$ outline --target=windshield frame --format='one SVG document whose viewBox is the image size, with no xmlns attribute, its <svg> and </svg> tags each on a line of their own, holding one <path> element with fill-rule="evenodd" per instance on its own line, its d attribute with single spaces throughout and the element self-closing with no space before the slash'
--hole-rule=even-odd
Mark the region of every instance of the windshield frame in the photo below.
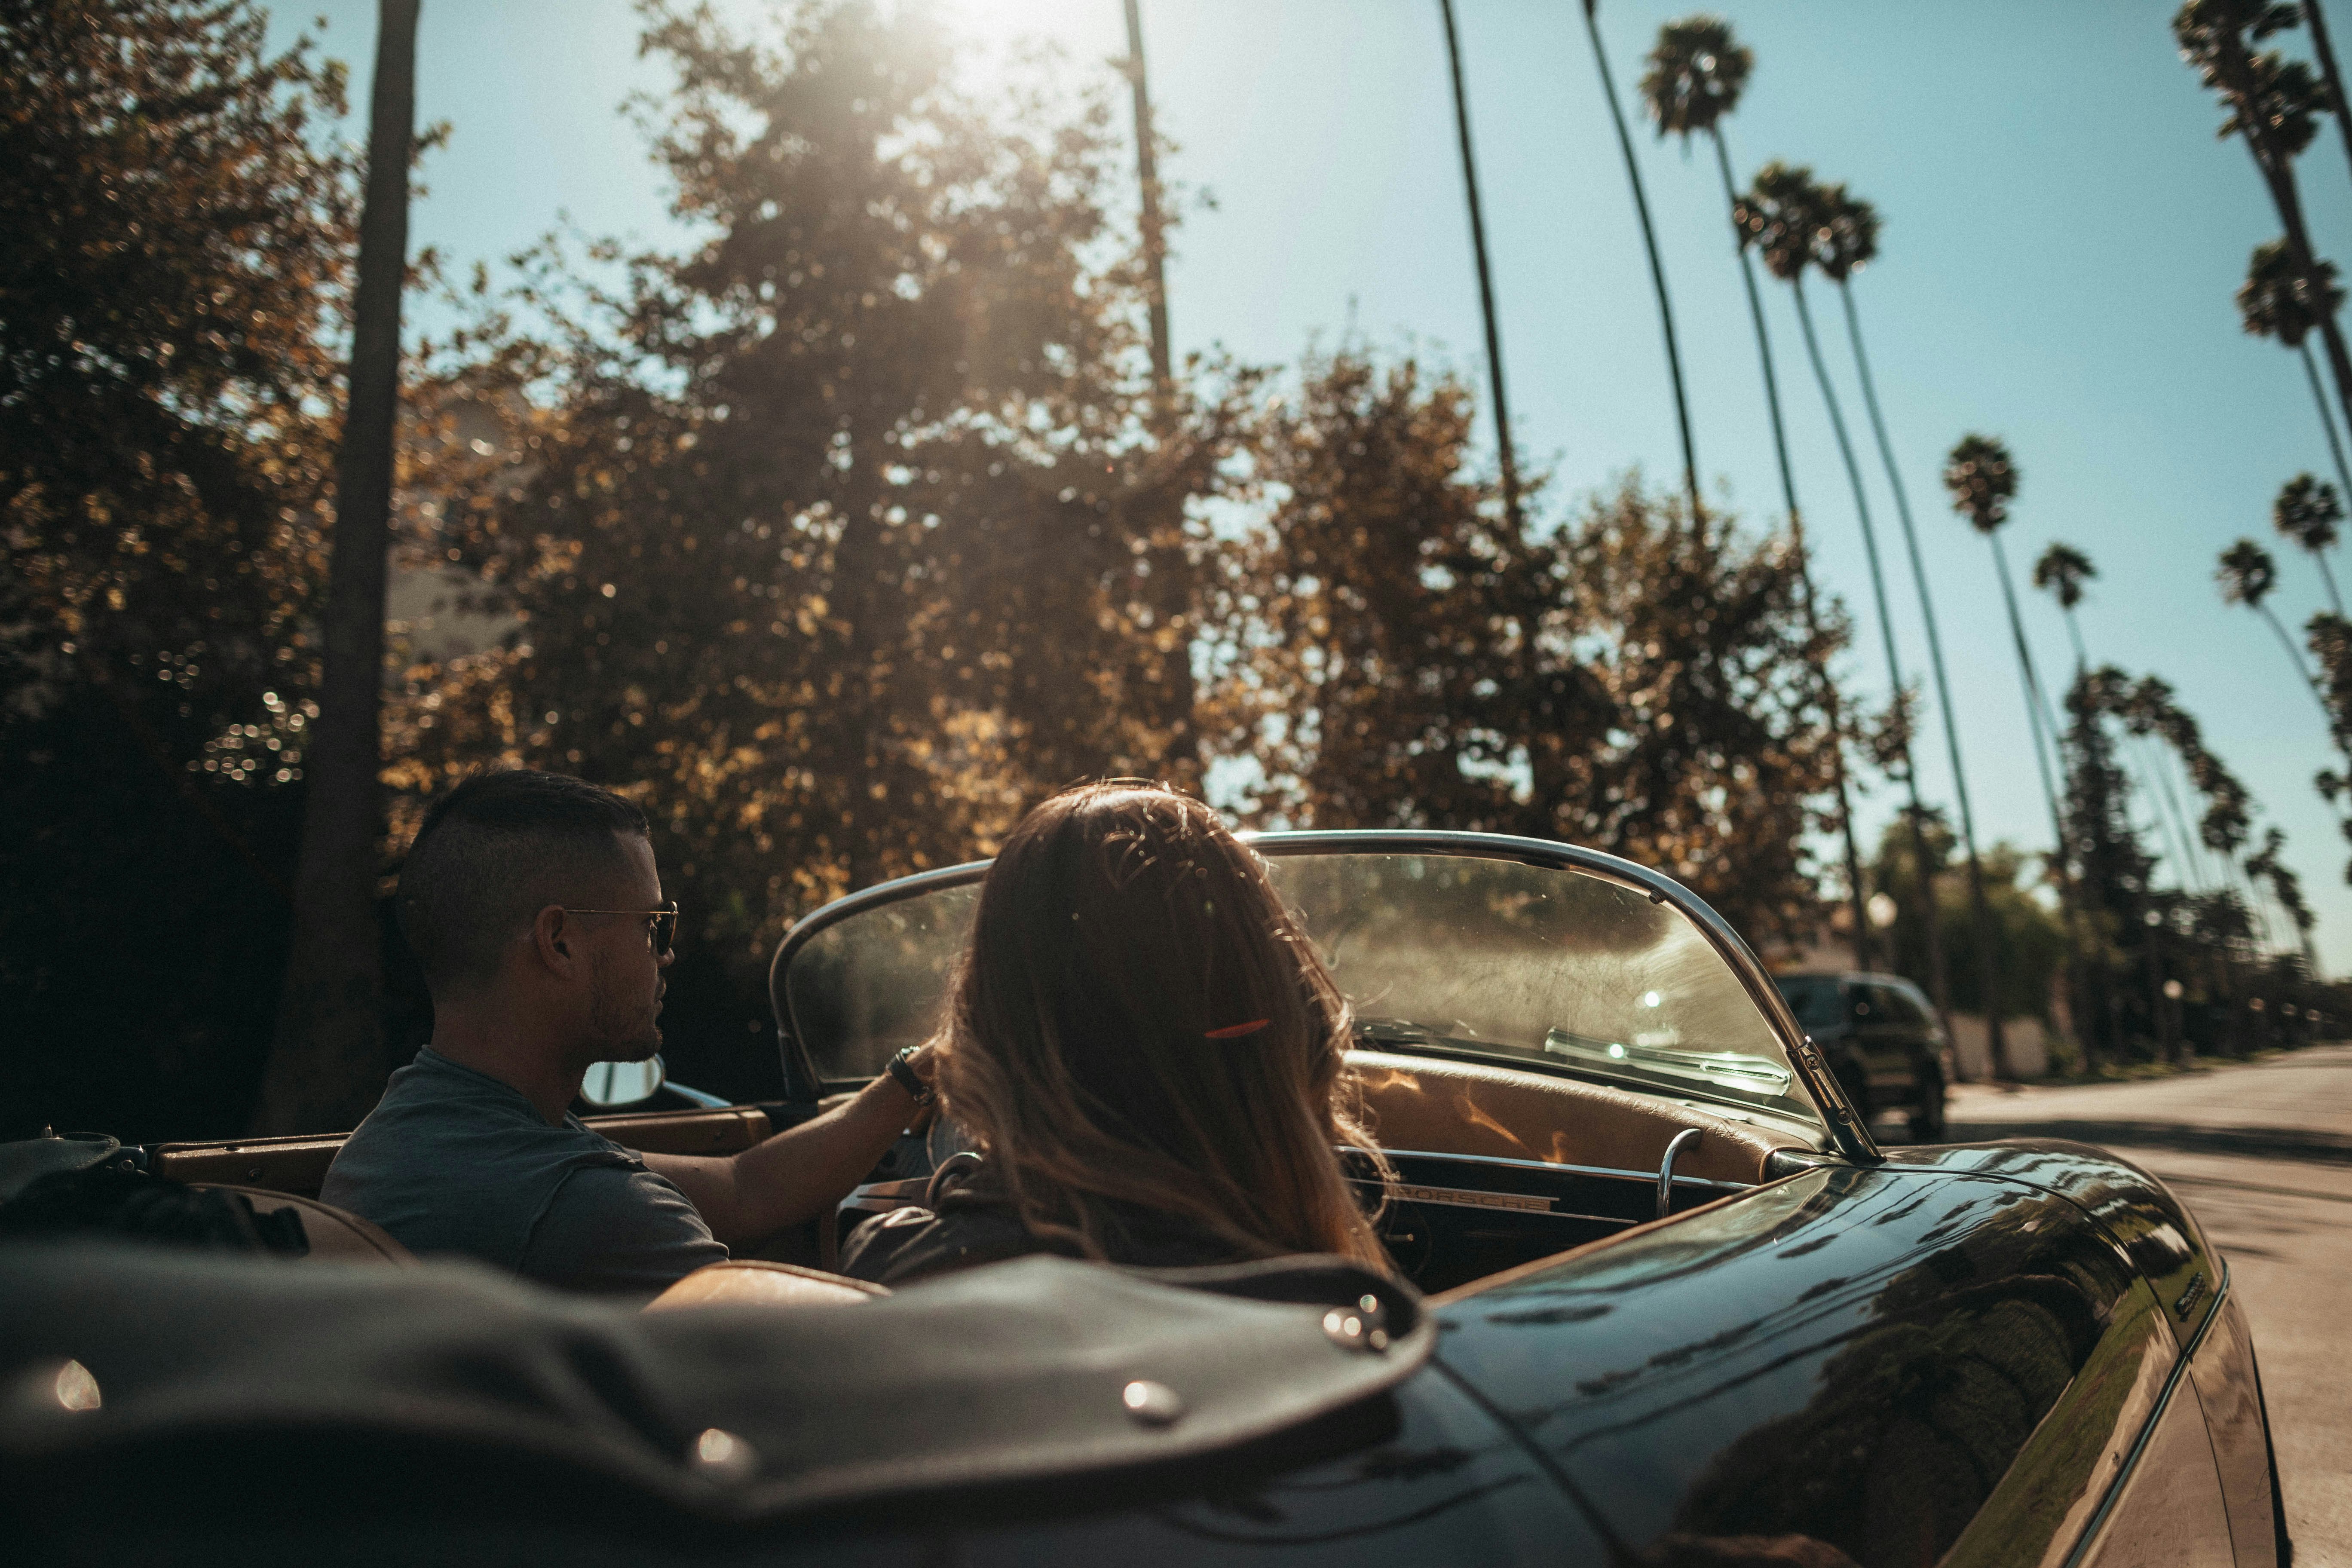
<svg viewBox="0 0 2352 1568">
<path fill-rule="evenodd" d="M 1663 873 L 1601 851 L 1549 840 L 1477 832 L 1405 829 L 1308 829 L 1241 834 L 1253 848 L 1268 858 L 1324 853 L 1444 856 L 1517 861 L 1538 868 L 1577 872 L 1613 882 L 1673 908 L 1689 921 L 1732 972 L 1777 1038 L 1839 1152 L 1859 1162 L 1875 1163 L 1883 1158 L 1864 1121 L 1850 1108 L 1822 1057 L 1779 990 L 1775 979 L 1736 931 L 1692 890 Z M 947 887 L 978 882 L 992 862 L 982 860 L 911 875 L 849 894 L 815 910 L 790 927 L 772 959 L 768 982 L 789 1100 L 812 1102 L 829 1091 L 793 1028 L 782 983 L 794 953 L 824 929 L 858 913 Z M 1526 1071 L 1554 1070 L 1530 1060 Z"/>
</svg>

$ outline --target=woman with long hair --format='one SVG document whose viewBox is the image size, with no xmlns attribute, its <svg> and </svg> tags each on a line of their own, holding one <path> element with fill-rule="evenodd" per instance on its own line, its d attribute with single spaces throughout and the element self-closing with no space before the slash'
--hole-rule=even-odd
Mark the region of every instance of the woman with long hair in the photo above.
<svg viewBox="0 0 2352 1568">
<path fill-rule="evenodd" d="M 1348 1005 L 1269 881 L 1265 863 L 1199 802 L 1156 784 L 1118 780 L 1069 790 L 1039 805 L 1010 835 L 982 883 L 972 931 L 935 1047 L 940 1111 L 969 1136 L 981 1158 L 972 1174 L 926 1207 L 905 1208 L 866 1223 L 844 1246 L 843 1271 L 885 1283 L 1040 1250 L 1138 1266 L 1182 1266 L 1326 1252 L 1385 1268 L 1388 1259 L 1351 1188 L 1338 1150 L 1353 1149 L 1360 1172 L 1385 1188 L 1391 1172 L 1358 1118 L 1358 1087 L 1345 1059 L 1351 1027 Z"/>
</svg>

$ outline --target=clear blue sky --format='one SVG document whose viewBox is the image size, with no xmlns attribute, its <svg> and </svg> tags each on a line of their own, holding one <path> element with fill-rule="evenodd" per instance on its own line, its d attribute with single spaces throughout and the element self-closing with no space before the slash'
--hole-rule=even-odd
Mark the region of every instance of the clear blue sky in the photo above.
<svg viewBox="0 0 2352 1568">
<path fill-rule="evenodd" d="M 2310 779 L 2334 760 L 2318 713 L 2266 628 L 2216 595 L 2215 555 L 2247 533 L 2282 556 L 2281 611 L 2295 625 L 2325 601 L 2315 567 L 2269 531 L 2268 500 L 2297 470 L 2327 471 L 2327 454 L 2296 359 L 2240 332 L 2231 297 L 2250 248 L 2277 228 L 2242 143 L 2215 140 L 2216 108 L 2170 47 L 2169 0 L 1985 1 L 1942 6 L 1785 0 L 1727 9 L 1758 63 L 1730 136 L 1738 174 L 1776 155 L 1848 182 L 1884 213 L 1883 257 L 1857 283 L 1883 396 L 1937 594 L 1981 837 L 2042 847 L 2051 831 L 2031 757 L 2007 625 L 1987 547 L 1944 507 L 1939 458 L 1969 429 L 2005 437 L 2023 473 L 2007 547 L 2020 576 L 2052 538 L 2085 549 L 2101 572 L 2083 617 L 2093 658 L 2168 679 L 2289 844 L 2316 909 L 2323 965 L 2352 970 L 2347 847 Z M 1436 0 L 1144 0 L 1147 49 L 1161 127 L 1181 147 L 1164 174 L 1216 197 L 1186 218 L 1170 275 L 1176 344 L 1283 363 L 1354 323 L 1377 346 L 1428 353 L 1483 374 L 1483 351 Z M 1458 0 L 1517 436 L 1528 460 L 1556 471 L 1555 505 L 1635 468 L 1668 481 L 1680 466 L 1669 389 L 1636 223 L 1575 0 Z M 461 263 L 506 256 L 567 214 L 588 232 L 668 238 L 663 191 L 618 103 L 664 79 L 635 56 L 636 20 L 625 0 L 425 0 L 420 44 L 420 117 L 454 122 L 453 142 L 431 160 L 413 235 Z M 1711 166 L 1636 127 L 1690 375 L 1701 465 L 1711 490 L 1759 519 L 1779 507 L 1754 350 Z M 1883 694 L 1886 679 L 1853 507 L 1784 291 L 1770 300 L 1801 489 L 1824 581 L 1857 616 L 1851 683 Z M 964 29 L 1055 40 L 1075 79 L 1125 51 L 1120 0 L 950 0 L 945 15 Z M 2352 263 L 2352 168 L 2332 124 L 2300 165 L 2322 250 Z M 1601 21 L 1622 91 L 1629 93 L 1657 26 L 1694 5 L 1603 0 Z M 375 7 L 362 0 L 286 10 L 281 35 L 322 11 L 330 52 L 351 62 L 362 115 Z M 2054 605 L 2021 586 L 2037 659 L 2062 677 L 2073 661 Z M 1906 672 L 1925 677 L 1925 637 L 1906 574 L 1892 584 Z M 1940 744 L 1919 754 L 1930 798 L 1952 797 Z M 1892 542 L 1892 502 L 1872 461 L 1872 504 Z M 1850 363 L 1834 334 L 1826 345 L 1852 399 Z M 1874 826 L 1894 808 L 1885 788 L 1867 804 Z"/>
</svg>

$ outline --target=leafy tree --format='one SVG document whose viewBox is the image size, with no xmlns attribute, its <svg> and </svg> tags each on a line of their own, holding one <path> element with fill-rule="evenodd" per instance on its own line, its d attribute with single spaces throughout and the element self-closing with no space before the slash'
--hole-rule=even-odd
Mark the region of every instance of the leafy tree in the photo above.
<svg viewBox="0 0 2352 1568">
<path fill-rule="evenodd" d="M 1974 904 L 1958 879 L 1948 877 L 1958 843 L 1949 826 L 1931 819 L 1925 836 L 1935 897 L 1929 901 L 1920 875 L 1917 845 L 1906 826 L 1891 823 L 1883 835 L 1873 865 L 1873 880 L 1894 900 L 1897 915 L 1886 933 L 1893 970 L 1917 980 L 1927 973 L 1928 935 L 1922 911 L 1933 908 L 1945 951 L 1952 957 L 1953 1007 L 1963 1013 L 1985 1013 Z M 2004 1017 L 2037 1017 L 2054 1024 L 2051 1005 L 2067 946 L 2060 921 L 2036 898 L 2025 879 L 2026 857 L 2010 844 L 1992 845 L 1984 854 L 1988 900 L 2004 960 L 1998 969 Z"/>
<path fill-rule="evenodd" d="M 361 217 L 348 395 L 336 468 L 336 526 L 320 621 L 323 648 L 293 906 L 294 931 L 255 1129 L 277 1134 L 357 1125 L 382 1094 L 382 966 L 378 955 L 383 687 L 387 572 L 401 356 L 401 302 L 405 287 L 409 171 L 415 145 L 415 60 L 419 0 L 380 0 L 364 199 Z"/>
<path fill-rule="evenodd" d="M 446 369 L 436 396 L 505 422 L 508 439 L 488 460 L 457 452 L 435 483 L 441 517 L 418 521 L 421 542 L 478 571 L 521 626 L 496 654 L 417 670 L 402 718 L 404 815 L 456 772 L 496 757 L 645 790 L 666 871 L 686 909 L 681 976 L 725 977 L 735 1034 L 759 1007 L 758 963 L 789 919 L 856 885 L 985 853 L 1030 802 L 1074 777 L 1143 772 L 1196 784 L 1201 766 L 1192 663 L 1206 530 L 1167 499 L 1209 493 L 1243 432 L 1247 377 L 1201 401 L 1191 375 L 1155 408 L 1139 270 L 1104 218 L 1121 151 L 1099 97 L 1067 109 L 1038 93 L 982 106 L 956 87 L 950 42 L 923 9 L 803 4 L 772 44 L 735 37 L 707 12 L 655 12 L 646 47 L 680 76 L 653 148 L 699 242 L 684 255 L 618 255 L 620 283 L 599 291 L 550 251 L 509 319 L 493 312 Z"/>
<path fill-rule="evenodd" d="M 5 994 L 9 1131 L 100 1123 L 126 1133 L 236 1130 L 250 1104 L 285 939 L 288 830 L 299 801 L 339 390 L 337 353 L 355 209 L 357 163 L 331 128 L 344 108 L 342 76 L 303 44 L 269 54 L 262 13 L 247 5 L 136 0 L 71 5 L 0 3 L 0 52 L 11 64 L 0 123 L 0 741 L 11 759 L 0 807 L 19 828 L 0 858 L 0 994 Z"/>
<path fill-rule="evenodd" d="M 1831 786 L 1833 745 L 1811 671 L 1824 650 L 1804 622 L 1797 560 L 1781 542 L 1748 543 L 1734 529 L 1626 487 L 1554 534 L 1531 539 L 1509 529 L 1488 486 L 1466 473 L 1472 404 L 1466 386 L 1405 363 L 1383 371 L 1352 351 L 1313 364 L 1300 395 L 1267 436 L 1268 479 L 1284 498 L 1234 559 L 1219 658 L 1226 706 L 1262 771 L 1250 804 L 1266 818 L 1324 826 L 1434 826 L 1535 834 L 1594 845 L 1669 869 L 1759 936 L 1796 937 L 1814 918 L 1802 846 L 1816 799 Z"/>
<path fill-rule="evenodd" d="M 1751 51 L 1738 42 L 1727 22 L 1718 16 L 1697 16 L 1662 25 L 1639 87 L 1659 136 L 1705 134 L 1714 149 L 1727 216 L 1733 216 L 1737 197 L 1722 121 L 1736 107 L 1754 62 Z M 1730 228 L 1757 342 L 1788 527 L 1797 560 L 1801 606 L 1809 634 L 1817 647 L 1823 647 L 1818 592 L 1793 477 L 1770 341 L 1751 257 L 1736 218 Z M 1873 963 L 1860 844 L 1853 818 L 1845 749 L 1855 738 L 1833 675 L 1823 663 L 1814 669 L 1826 718 L 1840 742 L 1832 752 L 1834 789 L 1858 963 Z"/>
</svg>

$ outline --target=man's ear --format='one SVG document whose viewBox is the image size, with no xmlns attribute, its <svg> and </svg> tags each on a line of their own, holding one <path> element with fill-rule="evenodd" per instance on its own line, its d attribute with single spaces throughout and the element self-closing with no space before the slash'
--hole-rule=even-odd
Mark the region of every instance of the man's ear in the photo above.
<svg viewBox="0 0 2352 1568">
<path fill-rule="evenodd" d="M 541 909 L 535 917 L 530 934 L 531 946 L 539 965 L 544 970 L 568 981 L 576 973 L 582 959 L 576 951 L 578 945 L 577 933 L 569 927 L 566 911 L 561 906 L 550 905 Z"/>
</svg>

